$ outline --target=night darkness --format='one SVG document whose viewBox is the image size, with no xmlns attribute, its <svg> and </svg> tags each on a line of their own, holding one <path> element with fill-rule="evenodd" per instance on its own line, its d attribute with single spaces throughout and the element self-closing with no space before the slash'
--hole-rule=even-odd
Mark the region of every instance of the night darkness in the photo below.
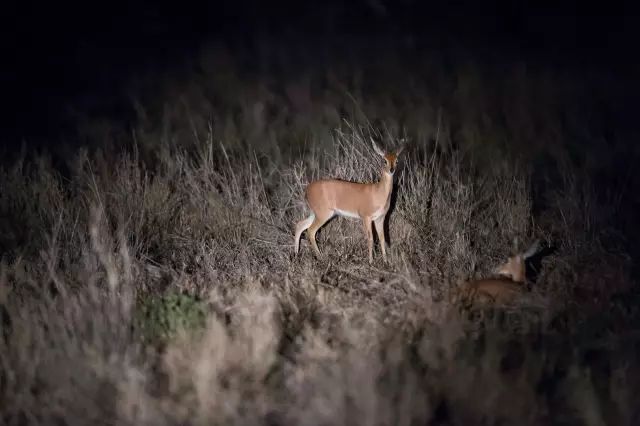
<svg viewBox="0 0 640 426">
<path fill-rule="evenodd" d="M 0 425 L 115 424 L 183 425 L 218 424 L 312 425 L 473 424 L 640 424 L 640 301 L 638 255 L 640 192 L 638 128 L 640 22 L 636 8 L 626 3 L 470 1 L 366 0 L 311 2 L 240 0 L 234 1 L 52 2 L 0 5 L 0 383 Z"/>
<path fill-rule="evenodd" d="M 168 71 L 193 58 L 206 43 L 221 41 L 231 46 L 246 46 L 267 36 L 284 45 L 309 41 L 341 44 L 371 38 L 371 50 L 381 38 L 395 41 L 411 38 L 417 45 L 435 50 L 457 45 L 498 60 L 520 60 L 570 69 L 587 67 L 606 71 L 613 79 L 626 78 L 633 86 L 637 69 L 635 54 L 638 33 L 635 9 L 623 4 L 609 3 L 605 13 L 600 5 L 568 2 L 559 4 L 528 5 L 520 2 L 424 2 L 405 0 L 396 2 L 368 1 L 308 3 L 282 1 L 270 2 L 241 0 L 234 2 L 166 2 L 37 4 L 23 3 L 19 6 L 5 6 L 4 53 L 2 74 L 4 137 L 9 142 L 16 139 L 51 140 L 69 118 L 65 116 L 65 107 L 83 101 L 95 109 L 122 108 L 124 90 L 132 77 Z"/>
</svg>

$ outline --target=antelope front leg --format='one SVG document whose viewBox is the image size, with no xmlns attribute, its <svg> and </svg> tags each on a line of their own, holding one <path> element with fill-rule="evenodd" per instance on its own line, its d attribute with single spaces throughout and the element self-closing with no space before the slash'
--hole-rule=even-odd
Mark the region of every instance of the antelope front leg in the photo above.
<svg viewBox="0 0 640 426">
<path fill-rule="evenodd" d="M 363 217 L 363 222 L 367 239 L 368 245 L 368 255 L 369 263 L 372 264 L 373 262 L 373 238 L 372 225 L 372 221 L 370 217 L 365 217 L 364 219 Z"/>
<path fill-rule="evenodd" d="M 384 232 L 384 216 L 382 216 L 375 220 L 375 226 L 379 241 L 380 242 L 383 259 L 386 263 L 387 258 L 386 257 L 386 247 Z"/>
</svg>

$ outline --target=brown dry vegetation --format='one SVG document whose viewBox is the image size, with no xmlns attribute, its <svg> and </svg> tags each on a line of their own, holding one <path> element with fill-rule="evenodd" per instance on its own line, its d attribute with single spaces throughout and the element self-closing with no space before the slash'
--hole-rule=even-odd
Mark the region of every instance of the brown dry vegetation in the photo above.
<svg viewBox="0 0 640 426">
<path fill-rule="evenodd" d="M 79 149 L 64 167 L 53 167 L 46 154 L 25 158 L 0 170 L 1 256 L 0 421 L 5 424 L 208 424 L 331 425 L 490 424 L 637 424 L 637 308 L 632 301 L 630 263 L 619 228 L 623 189 L 598 192 L 590 180 L 594 166 L 604 169 L 608 160 L 581 86 L 586 81 L 516 65 L 496 69 L 464 60 L 448 68 L 436 57 L 429 57 L 412 73 L 400 68 L 402 57 L 371 65 L 365 73 L 345 60 L 293 79 L 266 68 L 272 80 L 244 75 L 239 64 L 219 53 L 204 56 L 188 79 L 172 81 L 159 102 L 137 100 L 137 122 L 132 132 L 122 133 L 102 122 L 90 121 L 78 133 L 91 147 Z M 293 225 L 306 215 L 302 195 L 306 184 L 319 176 L 371 182 L 381 165 L 367 141 L 371 133 L 390 147 L 405 135 L 410 141 L 396 178 L 396 197 L 388 222 L 389 264 L 382 264 L 378 246 L 373 267 L 368 265 L 360 222 L 340 218 L 329 223 L 319 234 L 327 259 L 316 261 L 305 239 L 298 257 L 293 256 Z M 462 280 L 486 275 L 497 263 L 539 237 L 548 248 L 535 265 L 532 287 L 516 306 L 482 312 L 461 312 L 447 302 L 452 287 Z"/>
</svg>

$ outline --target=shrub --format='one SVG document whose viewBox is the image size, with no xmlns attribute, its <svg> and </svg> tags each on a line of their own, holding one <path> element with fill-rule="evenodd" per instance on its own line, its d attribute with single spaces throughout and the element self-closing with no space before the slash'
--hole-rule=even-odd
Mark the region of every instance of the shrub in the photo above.
<svg viewBox="0 0 640 426">
<path fill-rule="evenodd" d="M 149 342 L 168 341 L 180 332 L 192 333 L 202 329 L 205 323 L 207 315 L 206 303 L 192 296 L 175 292 L 157 296 L 147 295 L 139 305 L 136 314 L 136 321 L 145 341 Z"/>
</svg>

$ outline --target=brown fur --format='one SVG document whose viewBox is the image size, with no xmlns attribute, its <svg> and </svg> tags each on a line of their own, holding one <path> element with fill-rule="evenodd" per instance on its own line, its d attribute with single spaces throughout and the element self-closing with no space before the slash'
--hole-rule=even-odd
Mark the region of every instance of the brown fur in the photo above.
<svg viewBox="0 0 640 426">
<path fill-rule="evenodd" d="M 490 278 L 468 281 L 461 285 L 454 296 L 457 301 L 461 302 L 464 306 L 488 304 L 495 304 L 502 305 L 512 303 L 526 291 L 525 280 L 526 282 L 526 259 L 536 253 L 540 242 L 536 241 L 528 250 L 511 257 L 506 262 L 495 269 L 496 274 L 500 276 L 499 278 Z"/>
<path fill-rule="evenodd" d="M 503 278 L 496 278 L 494 279 L 484 279 L 465 282 L 460 290 L 461 295 L 460 300 L 464 306 L 474 305 L 495 304 L 501 305 L 511 303 L 524 292 L 524 284 L 516 282 Z"/>
<path fill-rule="evenodd" d="M 305 193 L 306 201 L 313 213 L 307 218 L 297 223 L 295 235 L 295 253 L 299 253 L 299 242 L 302 233 L 306 230 L 308 237 L 317 256 L 321 254 L 316 242 L 316 233 L 332 216 L 339 215 L 361 219 L 368 243 L 368 255 L 369 263 L 373 262 L 373 239 L 372 222 L 375 222 L 375 228 L 379 239 L 384 260 L 386 260 L 385 239 L 383 227 L 385 218 L 390 206 L 391 193 L 393 186 L 393 175 L 395 171 L 398 156 L 403 149 L 401 148 L 395 152 L 384 152 L 372 141 L 373 148 L 385 161 L 385 165 L 381 171 L 381 176 L 378 182 L 372 183 L 360 183 L 331 179 L 318 180 L 309 184 Z"/>
</svg>

